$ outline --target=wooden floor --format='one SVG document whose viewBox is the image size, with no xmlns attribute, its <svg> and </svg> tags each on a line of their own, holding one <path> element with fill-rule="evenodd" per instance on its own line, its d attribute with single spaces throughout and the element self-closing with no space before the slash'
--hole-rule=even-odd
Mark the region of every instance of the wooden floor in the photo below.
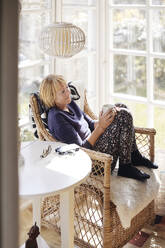
<svg viewBox="0 0 165 248">
<path fill-rule="evenodd" d="M 142 230 L 145 232 L 149 234 L 151 235 L 141 248 L 161 248 L 165 247 L 165 225 L 157 224 L 158 225 L 151 226 L 147 226 Z M 25 241 L 28 238 L 27 233 L 32 225 L 32 208 L 30 205 L 29 207 L 24 209 L 20 211 L 20 232 L 19 242 L 21 246 Z M 46 241 L 50 248 L 60 248 L 60 238 L 58 234 L 52 230 L 44 228 L 41 229 L 41 234 L 42 236 Z M 136 248 L 140 247 L 138 246 L 133 245 L 129 243 L 122 248 Z"/>
<path fill-rule="evenodd" d="M 19 244 L 20 246 L 27 240 L 28 236 L 27 234 L 29 230 L 33 224 L 32 219 L 32 205 L 28 205 L 30 206 L 21 209 L 20 212 L 20 220 L 19 237 Z M 42 228 L 40 231 L 42 236 L 47 242 L 50 247 L 51 248 L 59 248 L 60 246 L 60 237 L 57 233 L 52 230 L 49 229 L 49 230 L 43 227 Z M 22 206 L 22 203 L 21 204 Z"/>
<path fill-rule="evenodd" d="M 26 201 L 20 201 L 20 218 L 19 239 L 19 245 L 22 245 L 28 237 L 27 233 L 32 225 L 33 225 L 32 220 L 32 206 Z M 152 235 L 151 240 L 152 244 L 143 247 L 147 248 L 150 247 L 154 247 L 161 248 L 165 247 L 165 227 L 163 227 L 164 229 L 162 230 L 160 225 L 156 225 L 154 226 L 148 226 L 147 228 Z M 50 247 L 51 248 L 60 248 L 60 236 L 52 230 L 48 230 L 45 228 L 40 229 L 42 237 L 47 241 L 47 242 Z M 158 163 L 159 167 L 158 173 L 165 169 L 165 152 L 161 150 L 157 151 L 156 152 L 156 162 Z M 128 248 L 131 248 L 136 247 L 129 244 L 124 247 Z"/>
</svg>

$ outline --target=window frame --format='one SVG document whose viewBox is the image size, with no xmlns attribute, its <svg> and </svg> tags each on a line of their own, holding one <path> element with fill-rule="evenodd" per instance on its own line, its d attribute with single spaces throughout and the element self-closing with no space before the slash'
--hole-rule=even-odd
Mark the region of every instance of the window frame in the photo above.
<svg viewBox="0 0 165 248">
<path fill-rule="evenodd" d="M 165 5 L 161 6 L 153 5 L 151 5 L 151 1 L 145 1 L 148 3 L 145 5 L 114 5 L 111 0 L 111 2 L 108 1 L 108 5 L 109 10 L 107 18 L 107 23 L 109 19 L 109 22 L 111 27 L 113 27 L 113 19 L 112 21 L 113 15 L 112 11 L 116 9 L 133 8 L 144 9 L 146 12 L 147 37 L 149 37 L 146 41 L 146 51 L 138 51 L 121 49 L 117 49 L 113 48 L 113 32 L 113 28 L 109 31 L 108 31 L 107 35 L 110 35 L 110 40 L 109 44 L 110 44 L 108 51 L 107 51 L 109 55 L 109 65 L 110 71 L 113 71 L 113 55 L 116 54 L 132 55 L 137 56 L 141 55 L 145 57 L 146 57 L 146 89 L 147 95 L 145 99 L 145 97 L 133 96 L 124 94 L 116 93 L 114 91 L 114 83 L 109 84 L 109 82 L 106 82 L 106 87 L 110 89 L 106 97 L 106 100 L 111 99 L 113 100 L 116 97 L 123 99 L 130 100 L 135 103 L 143 103 L 147 105 L 147 127 L 154 127 L 154 107 L 157 106 L 163 108 L 165 108 L 165 101 L 162 101 L 153 99 L 154 97 L 154 85 L 153 62 L 154 58 L 161 58 L 165 59 L 165 52 L 164 54 L 152 51 L 152 36 L 151 32 L 152 22 L 151 23 L 152 17 L 152 10 L 158 9 L 165 9 Z M 110 77 L 110 82 L 114 82 L 113 75 L 111 72 Z"/>
</svg>

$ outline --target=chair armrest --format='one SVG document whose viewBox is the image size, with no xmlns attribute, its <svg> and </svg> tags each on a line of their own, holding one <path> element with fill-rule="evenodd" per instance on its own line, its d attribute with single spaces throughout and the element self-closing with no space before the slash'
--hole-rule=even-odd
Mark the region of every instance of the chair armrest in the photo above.
<svg viewBox="0 0 165 248">
<path fill-rule="evenodd" d="M 151 135 L 155 135 L 156 134 L 156 130 L 153 128 L 147 128 L 135 127 L 135 133 L 142 133 Z"/>
<path fill-rule="evenodd" d="M 136 140 L 138 147 L 142 154 L 149 158 L 152 162 L 154 161 L 155 151 L 154 152 L 155 147 L 154 146 L 154 142 L 156 131 L 154 128 L 143 128 L 135 127 L 135 132 Z"/>
<path fill-rule="evenodd" d="M 87 90 L 85 90 L 84 93 L 84 112 L 88 115 L 94 120 L 98 120 L 98 118 L 92 111 L 88 103 L 86 94 L 87 92 Z"/>
</svg>

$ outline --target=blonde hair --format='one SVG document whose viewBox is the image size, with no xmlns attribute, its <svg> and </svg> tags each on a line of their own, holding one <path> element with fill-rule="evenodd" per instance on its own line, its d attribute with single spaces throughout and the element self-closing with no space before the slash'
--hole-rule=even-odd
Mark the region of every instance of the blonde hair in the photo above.
<svg viewBox="0 0 165 248">
<path fill-rule="evenodd" d="M 67 84 L 65 80 L 62 75 L 55 75 L 51 74 L 53 75 L 48 75 L 42 82 L 40 86 L 40 92 L 39 94 L 40 98 L 46 106 L 46 107 L 50 108 L 54 106 L 55 106 L 56 92 L 59 90 L 60 86 L 66 85 Z"/>
</svg>

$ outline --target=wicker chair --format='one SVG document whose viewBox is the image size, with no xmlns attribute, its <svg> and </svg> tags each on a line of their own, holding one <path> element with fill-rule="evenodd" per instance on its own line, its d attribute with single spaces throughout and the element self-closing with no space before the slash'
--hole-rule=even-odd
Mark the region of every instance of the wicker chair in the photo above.
<svg viewBox="0 0 165 248">
<path fill-rule="evenodd" d="M 152 201 L 139 213 L 132 219 L 130 228 L 125 229 L 123 228 L 116 210 L 116 206 L 110 201 L 110 196 L 111 164 L 112 158 L 110 155 L 86 149 L 84 149 L 88 154 L 92 161 L 92 171 L 86 182 L 82 184 L 75 189 L 75 219 L 74 223 L 75 227 L 75 244 L 83 248 L 87 247 L 90 248 L 98 248 L 102 247 L 107 248 L 116 248 L 123 247 L 145 224 L 153 222 L 155 216 L 154 211 L 154 201 Z M 60 234 L 59 197 L 57 196 L 50 196 L 43 199 L 41 207 L 41 221 L 44 226 L 53 228 Z M 156 133 L 154 129 L 144 128 L 135 128 L 138 147 L 142 153 L 153 161 L 154 159 L 154 136 Z M 42 140 L 56 141 L 46 130 L 41 120 L 36 98 L 33 94 L 30 99 L 32 110 L 36 124 L 39 137 Z M 84 112 L 88 114 L 92 118 L 96 119 L 96 117 L 90 109 L 87 100 L 85 91 Z M 104 167 L 104 173 L 103 175 L 100 168 Z M 99 176 L 96 176 L 97 172 Z"/>
</svg>

